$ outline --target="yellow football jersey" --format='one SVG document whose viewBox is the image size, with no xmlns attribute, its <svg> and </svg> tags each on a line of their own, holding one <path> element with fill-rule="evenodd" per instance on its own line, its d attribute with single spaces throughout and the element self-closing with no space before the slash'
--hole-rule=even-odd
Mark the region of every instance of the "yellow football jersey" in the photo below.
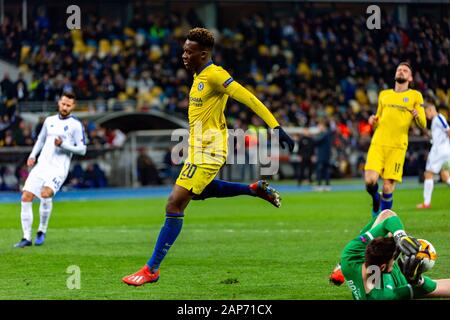
<svg viewBox="0 0 450 320">
<path fill-rule="evenodd" d="M 415 120 L 417 125 L 422 128 L 426 128 L 426 120 L 423 97 L 419 91 L 410 89 L 402 92 L 396 92 L 392 89 L 380 91 L 378 102 L 378 107 L 376 115 L 378 118 L 378 122 L 371 144 L 376 145 L 407 149 L 408 143 L 408 134 L 410 126 L 414 118 L 411 112 L 414 108 L 418 111 L 418 116 Z"/>
<path fill-rule="evenodd" d="M 194 80 L 189 95 L 189 109 L 188 113 L 190 130 L 188 162 L 196 164 L 222 164 L 226 162 L 228 137 L 227 126 L 224 110 L 229 96 L 233 98 L 249 107 L 258 115 L 272 128 L 278 126 L 279 124 L 270 112 L 254 95 L 244 88 L 232 78 L 228 72 L 221 67 L 214 64 L 210 61 L 198 74 L 194 74 Z"/>
</svg>

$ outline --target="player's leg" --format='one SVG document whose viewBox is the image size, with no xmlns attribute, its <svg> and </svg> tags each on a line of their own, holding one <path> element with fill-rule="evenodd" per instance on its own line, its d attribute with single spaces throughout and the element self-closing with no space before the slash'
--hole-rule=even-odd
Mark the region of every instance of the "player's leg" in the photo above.
<svg viewBox="0 0 450 320">
<path fill-rule="evenodd" d="M 31 238 L 33 219 L 32 202 L 34 198 L 34 194 L 28 191 L 24 190 L 21 197 L 21 222 L 23 234 L 22 238 L 19 242 L 15 244 L 15 247 L 21 248 L 32 245 L 32 236 Z"/>
<path fill-rule="evenodd" d="M 41 191 L 40 204 L 39 213 L 40 211 L 40 223 L 38 229 L 35 245 L 39 246 L 43 244 L 45 240 L 45 237 L 47 232 L 49 221 L 52 211 L 53 204 L 52 203 L 52 199 L 54 195 L 54 191 L 50 187 L 44 186 Z"/>
<path fill-rule="evenodd" d="M 364 175 L 365 184 L 367 193 L 371 196 L 372 200 L 372 212 L 374 217 L 379 212 L 380 208 L 380 196 L 378 192 L 378 181 L 380 174 L 384 168 L 385 160 L 385 152 L 383 146 L 373 145 L 371 144 L 368 151 L 366 163 L 364 169 L 365 170 Z"/>
<path fill-rule="evenodd" d="M 168 251 L 175 241 L 181 231 L 183 223 L 184 211 L 192 197 L 192 192 L 176 184 L 175 184 L 167 202 L 166 209 L 166 217 L 164 225 L 161 229 L 151 257 L 147 262 L 144 267 L 135 273 L 123 278 L 122 281 L 130 285 L 140 286 L 146 283 L 156 282 L 159 278 L 159 268 Z"/>
<path fill-rule="evenodd" d="M 423 209 L 430 208 L 431 204 L 432 194 L 434 186 L 434 182 L 433 177 L 434 177 L 434 173 L 430 171 L 425 171 L 424 176 L 424 184 L 423 199 L 424 199 L 423 203 L 418 204 L 416 208 Z"/>
<path fill-rule="evenodd" d="M 440 173 L 442 181 L 444 181 L 449 187 L 450 185 L 450 171 L 448 170 L 441 170 L 441 173 Z"/>
<path fill-rule="evenodd" d="M 181 231 L 185 209 L 192 198 L 194 194 L 199 195 L 218 173 L 220 166 L 210 167 L 206 167 L 199 166 L 186 162 L 183 167 L 169 197 L 166 207 L 166 217 L 165 222 L 160 232 L 152 255 L 143 268 L 137 272 L 123 278 L 122 281 L 130 285 L 140 286 L 146 283 L 156 282 L 159 278 L 159 266 Z"/>
<path fill-rule="evenodd" d="M 383 210 L 387 209 L 391 209 L 393 205 L 393 192 L 394 192 L 396 183 L 402 183 L 403 167 L 406 154 L 406 149 L 394 148 L 385 148 L 385 162 L 384 169 L 381 175 L 383 179 L 383 190 L 381 200 L 380 209 Z"/>
<path fill-rule="evenodd" d="M 247 195 L 261 198 L 271 203 L 276 207 L 280 207 L 281 203 L 281 198 L 278 192 L 274 188 L 270 187 L 266 180 L 262 180 L 258 181 L 249 185 L 240 183 L 229 182 L 223 180 L 215 179 L 209 183 L 202 192 L 202 193 L 198 195 L 194 195 L 193 200 L 204 200 L 208 198 L 214 197 L 218 198 L 231 197 L 243 195 Z"/>
<path fill-rule="evenodd" d="M 372 198 L 372 210 L 374 215 L 378 213 L 380 208 L 380 196 L 378 192 L 378 188 L 379 188 L 378 184 L 379 174 L 377 171 L 371 170 L 366 170 L 364 174 L 364 178 L 365 182 L 366 190 Z"/>
<path fill-rule="evenodd" d="M 23 238 L 14 246 L 20 248 L 32 245 L 32 239 L 31 235 L 32 233 L 33 215 L 32 204 L 33 200 L 36 196 L 40 196 L 40 191 L 45 181 L 37 174 L 36 168 L 33 168 L 30 173 L 26 180 L 22 191 L 21 202 L 21 222 L 23 234 Z"/>
<path fill-rule="evenodd" d="M 383 182 L 382 195 L 380 201 L 380 210 L 382 210 L 391 209 L 393 205 L 393 193 L 395 189 L 395 181 L 391 179 L 385 179 Z"/>
<path fill-rule="evenodd" d="M 424 190 L 423 195 L 424 199 L 423 203 L 417 205 L 417 208 L 422 209 L 426 209 L 431 207 L 431 202 L 434 185 L 434 174 L 438 174 L 442 167 L 446 159 L 442 157 L 432 149 L 429 154 L 427 159 L 425 171 L 424 176 Z"/>
<path fill-rule="evenodd" d="M 183 187 L 179 186 L 175 184 L 167 202 L 166 209 L 166 217 L 164 225 L 161 230 L 156 243 L 152 257 L 148 260 L 147 265 L 152 273 L 159 270 L 159 266 L 170 248 L 175 241 L 181 231 L 183 223 L 184 211 L 192 197 L 192 193 Z"/>
<path fill-rule="evenodd" d="M 435 290 L 424 297 L 429 298 L 441 298 L 450 297 L 450 279 L 438 279 L 440 280 L 435 280 L 435 281 L 437 285 Z"/>
</svg>

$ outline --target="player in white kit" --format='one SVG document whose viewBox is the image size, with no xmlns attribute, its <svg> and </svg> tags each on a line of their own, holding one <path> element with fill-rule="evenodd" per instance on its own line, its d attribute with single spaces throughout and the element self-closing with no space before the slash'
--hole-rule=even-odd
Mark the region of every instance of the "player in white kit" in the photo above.
<svg viewBox="0 0 450 320">
<path fill-rule="evenodd" d="M 438 112 L 433 104 L 427 104 L 426 109 L 426 116 L 431 122 L 432 146 L 427 159 L 426 168 L 424 175 L 424 202 L 417 205 L 417 208 L 422 209 L 431 208 L 431 200 L 434 184 L 433 178 L 434 174 L 440 173 L 442 180 L 450 186 L 450 175 L 448 169 L 446 166 L 450 160 L 450 128 L 444 116 Z"/>
<path fill-rule="evenodd" d="M 33 149 L 27 161 L 28 167 L 33 167 L 24 185 L 21 200 L 21 218 L 23 233 L 23 239 L 14 246 L 21 248 L 32 245 L 32 225 L 33 221 L 32 202 L 35 197 L 40 198 L 40 222 L 35 243 L 35 245 L 42 245 L 44 242 L 52 209 L 52 199 L 58 191 L 64 182 L 68 174 L 70 166 L 70 162 L 73 154 L 85 155 L 86 151 L 86 144 L 83 127 L 80 121 L 73 117 L 71 113 L 75 107 L 76 102 L 75 97 L 72 93 L 63 93 L 58 102 L 59 113 L 46 118 Z M 35 160 L 39 153 L 39 159 Z"/>
</svg>

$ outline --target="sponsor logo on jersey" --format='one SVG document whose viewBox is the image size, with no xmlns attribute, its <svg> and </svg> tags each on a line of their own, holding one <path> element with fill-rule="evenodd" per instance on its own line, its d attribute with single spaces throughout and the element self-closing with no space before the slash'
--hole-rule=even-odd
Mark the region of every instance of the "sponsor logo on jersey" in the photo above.
<svg viewBox="0 0 450 320">
<path fill-rule="evenodd" d="M 67 125 L 64 127 L 64 131 L 67 131 L 69 129 Z"/>
<path fill-rule="evenodd" d="M 386 104 L 387 108 L 388 107 L 394 108 L 400 111 L 406 112 L 410 112 L 409 111 L 408 107 L 402 105 L 392 104 Z"/>
<path fill-rule="evenodd" d="M 199 83 L 197 89 L 198 87 L 198 91 L 202 91 L 204 88 L 204 84 L 205 83 L 201 82 Z"/>
<path fill-rule="evenodd" d="M 407 103 L 409 100 L 409 98 L 408 97 L 404 97 L 403 100 L 403 102 Z"/>
</svg>

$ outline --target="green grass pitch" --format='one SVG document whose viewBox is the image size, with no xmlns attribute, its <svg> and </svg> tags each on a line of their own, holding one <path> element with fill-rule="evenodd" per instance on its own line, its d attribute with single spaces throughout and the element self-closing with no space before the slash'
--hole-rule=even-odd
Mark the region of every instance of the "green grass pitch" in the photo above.
<svg viewBox="0 0 450 320">
<path fill-rule="evenodd" d="M 353 238 L 368 220 L 370 213 L 369 197 L 364 191 L 319 193 L 283 193 L 283 205 L 279 210 L 260 199 L 243 197 L 192 202 L 187 210 L 183 230 L 161 266 L 161 279 L 157 283 L 135 288 L 122 283 L 120 278 L 139 269 L 149 258 L 164 218 L 165 198 L 79 202 L 55 202 L 45 246 L 15 249 L 11 246 L 21 238 L 20 204 L 0 204 L 0 299 L 152 299 L 156 300 L 201 299 L 275 299 L 301 300 L 306 299 L 352 299 L 347 285 L 336 287 L 329 284 L 328 275 L 338 260 L 341 251 L 346 242 Z M 449 232 L 450 228 L 450 188 L 437 186 L 433 195 L 433 209 L 419 212 L 414 205 L 422 200 L 422 189 L 399 190 L 395 193 L 394 209 L 401 217 L 411 235 L 431 240 L 439 255 L 435 268 L 428 273 L 432 278 L 449 278 L 450 254 Z M 67 273 L 67 267 L 77 265 L 81 272 L 81 289 L 67 289 L 67 281 L 71 274 Z M 34 235 L 38 222 L 38 204 L 34 204 Z"/>
</svg>

